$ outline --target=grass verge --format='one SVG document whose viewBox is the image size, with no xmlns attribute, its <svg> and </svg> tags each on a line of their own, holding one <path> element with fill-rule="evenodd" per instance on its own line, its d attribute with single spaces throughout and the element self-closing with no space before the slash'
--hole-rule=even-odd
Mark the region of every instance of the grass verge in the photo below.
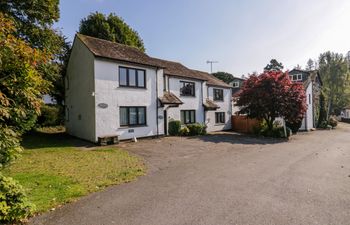
<svg viewBox="0 0 350 225">
<path fill-rule="evenodd" d="M 23 141 L 24 151 L 21 158 L 17 159 L 11 166 L 4 171 L 4 175 L 13 177 L 25 188 L 28 196 L 32 203 L 36 204 L 36 212 L 42 212 L 61 204 L 69 202 L 77 198 L 99 190 L 107 186 L 131 181 L 144 174 L 145 168 L 141 160 L 116 147 L 104 148 L 93 148 L 87 143 L 71 137 L 61 132 L 55 132 L 51 133 L 43 132 L 36 132 L 24 137 Z"/>
</svg>

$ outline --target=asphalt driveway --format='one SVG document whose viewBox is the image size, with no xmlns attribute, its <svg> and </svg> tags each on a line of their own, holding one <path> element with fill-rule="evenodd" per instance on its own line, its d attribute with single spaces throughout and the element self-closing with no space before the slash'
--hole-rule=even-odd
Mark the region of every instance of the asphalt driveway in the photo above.
<svg viewBox="0 0 350 225">
<path fill-rule="evenodd" d="M 137 143 L 121 144 L 125 149 L 144 158 L 149 168 L 148 174 L 134 182 L 108 188 L 101 192 L 92 194 L 57 210 L 32 219 L 30 224 L 85 225 L 108 225 L 112 224 L 135 225 L 216 224 L 258 225 L 287 224 L 350 224 L 350 126 L 342 124 L 337 130 L 308 132 L 295 136 L 288 142 L 281 142 L 251 138 L 230 133 L 225 133 L 195 138 L 183 138 L 173 137 L 141 141 Z"/>
</svg>

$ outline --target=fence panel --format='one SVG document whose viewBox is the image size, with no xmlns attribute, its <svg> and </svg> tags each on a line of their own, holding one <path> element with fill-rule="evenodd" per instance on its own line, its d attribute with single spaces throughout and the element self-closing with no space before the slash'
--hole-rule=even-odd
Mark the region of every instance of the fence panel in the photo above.
<svg viewBox="0 0 350 225">
<path fill-rule="evenodd" d="M 259 125 L 259 120 L 255 119 L 251 119 L 246 116 L 242 115 L 236 115 L 232 116 L 232 130 L 241 133 L 253 133 L 253 129 L 254 127 Z"/>
</svg>

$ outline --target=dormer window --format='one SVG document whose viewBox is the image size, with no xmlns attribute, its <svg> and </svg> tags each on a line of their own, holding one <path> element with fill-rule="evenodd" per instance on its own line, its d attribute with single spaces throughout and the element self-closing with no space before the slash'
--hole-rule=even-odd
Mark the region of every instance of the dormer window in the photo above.
<svg viewBox="0 0 350 225">
<path fill-rule="evenodd" d="M 302 74 L 292 74 L 294 75 L 289 75 L 289 76 L 292 82 L 293 81 L 302 81 Z"/>
<path fill-rule="evenodd" d="M 236 88 L 239 87 L 239 83 L 240 82 L 236 81 L 232 83 L 232 87 Z"/>
</svg>

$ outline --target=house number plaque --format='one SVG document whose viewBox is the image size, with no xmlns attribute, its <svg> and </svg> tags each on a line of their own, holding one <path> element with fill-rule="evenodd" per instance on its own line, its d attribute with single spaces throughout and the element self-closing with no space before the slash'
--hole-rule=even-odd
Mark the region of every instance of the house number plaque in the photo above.
<svg viewBox="0 0 350 225">
<path fill-rule="evenodd" d="M 104 103 L 99 103 L 98 106 L 99 107 L 103 109 L 108 108 L 108 104 Z"/>
</svg>

